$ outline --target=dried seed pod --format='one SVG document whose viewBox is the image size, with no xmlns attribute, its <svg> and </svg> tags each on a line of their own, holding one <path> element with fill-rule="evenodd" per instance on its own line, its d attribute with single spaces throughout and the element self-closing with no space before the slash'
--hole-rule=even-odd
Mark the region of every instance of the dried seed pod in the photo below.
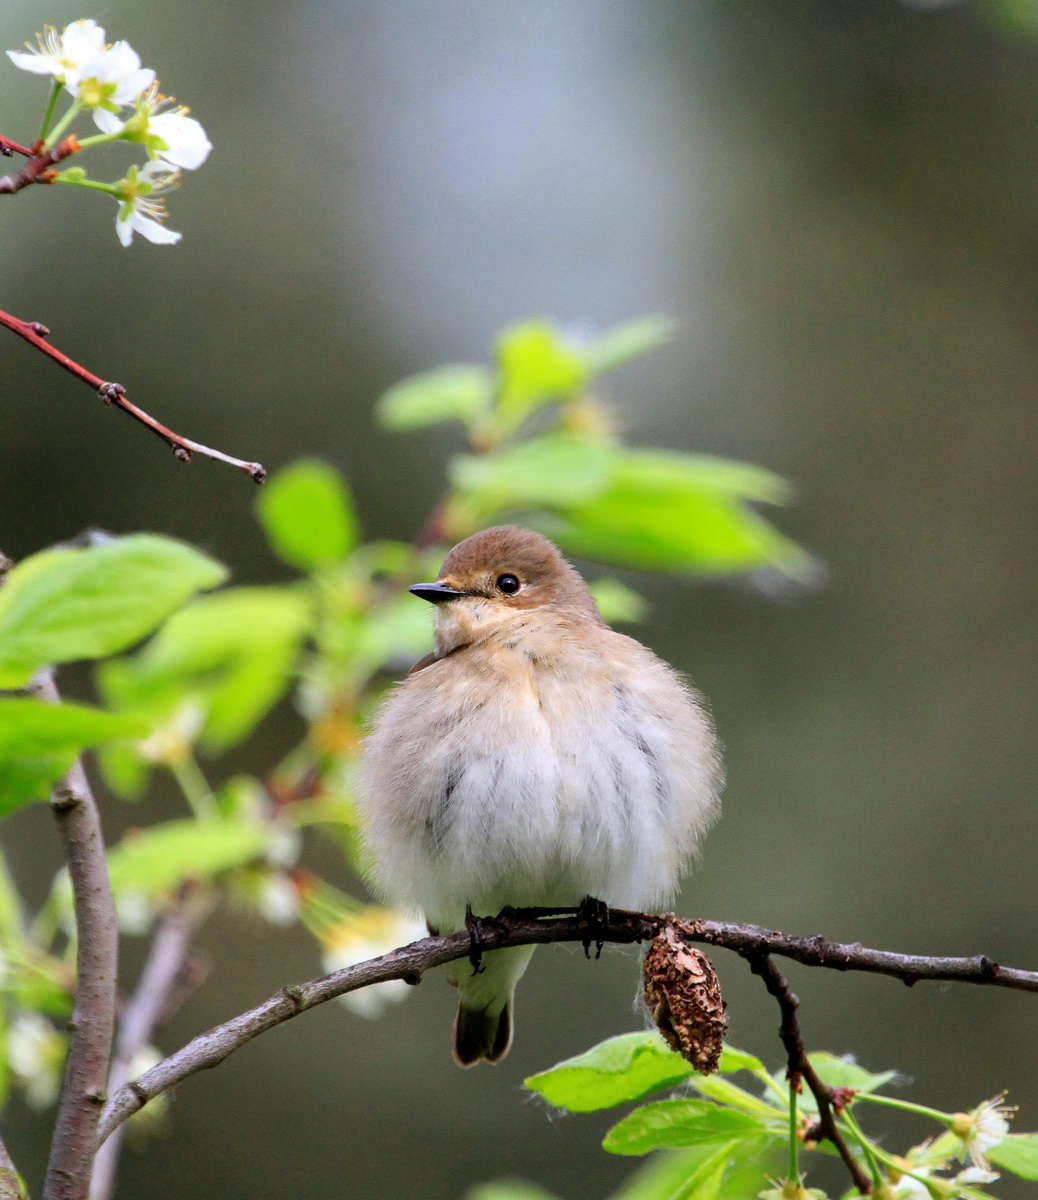
<svg viewBox="0 0 1038 1200">
<path fill-rule="evenodd" d="M 717 1069 L 727 1028 L 725 1005 L 714 968 L 706 955 L 682 940 L 682 923 L 673 920 L 663 926 L 653 940 L 643 963 L 644 999 L 655 1022 L 670 1047 L 684 1057 L 702 1074 L 711 1074 Z"/>
</svg>

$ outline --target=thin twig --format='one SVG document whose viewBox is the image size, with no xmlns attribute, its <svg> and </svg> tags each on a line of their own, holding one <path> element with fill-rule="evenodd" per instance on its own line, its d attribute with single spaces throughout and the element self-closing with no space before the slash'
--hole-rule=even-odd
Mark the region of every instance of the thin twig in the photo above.
<svg viewBox="0 0 1038 1200">
<path fill-rule="evenodd" d="M 421 940 L 376 958 L 299 985 L 286 986 L 260 1005 L 199 1036 L 113 1095 L 104 1111 L 97 1134 L 100 1143 L 148 1101 L 197 1072 L 215 1066 L 258 1035 L 328 1000 L 376 983 L 399 979 L 418 984 L 426 970 L 469 955 L 470 941 L 467 931 Z M 986 958 L 923 958 L 830 943 L 820 938 L 796 938 L 755 926 L 708 921 L 680 922 L 681 933 L 689 942 L 719 946 L 741 954 L 780 954 L 812 966 L 889 974 L 913 983 L 921 979 L 955 980 L 1038 992 L 1038 973 L 1001 968 Z M 484 949 L 568 941 L 583 942 L 587 937 L 586 922 L 573 915 L 550 920 L 509 918 L 484 927 Z M 663 924 L 674 918 L 612 911 L 608 929 L 601 932 L 603 941 L 630 943 L 651 939 Z"/>
<path fill-rule="evenodd" d="M 118 930 L 98 809 L 81 763 L 77 760 L 52 792 L 51 807 L 57 822 L 71 881 L 76 930 L 76 984 L 74 1013 L 69 1024 L 69 1047 L 42 1200 L 87 1200 L 98 1120 L 104 1104 L 115 1019 Z M 51 671 L 37 672 L 29 691 L 55 703 L 59 698 Z"/>
<path fill-rule="evenodd" d="M 796 1014 L 800 1002 L 768 954 L 745 954 L 752 971 L 762 978 L 768 991 L 778 1002 L 782 1016 L 779 1033 L 787 1054 L 787 1078 L 796 1092 L 801 1091 L 801 1079 L 806 1081 L 818 1105 L 819 1117 L 817 1129 L 819 1139 L 827 1139 L 833 1144 L 847 1168 L 858 1192 L 863 1195 L 871 1194 L 870 1180 L 851 1151 L 836 1123 L 831 1090 L 818 1076 L 807 1055 Z"/>
<path fill-rule="evenodd" d="M 55 165 L 80 149 L 80 145 L 74 136 L 68 136 L 50 150 L 44 151 L 38 142 L 28 150 L 4 139 L 4 147 L 10 147 L 8 153 L 15 151 L 28 155 L 28 160 L 22 168 L 13 174 L 0 178 L 0 194 L 13 194 L 35 183 L 42 184 L 53 183 L 56 173 L 53 169 Z"/>
<path fill-rule="evenodd" d="M 193 452 L 231 465 L 246 473 L 258 484 L 266 479 L 266 471 L 262 464 L 238 459 L 177 434 L 128 400 L 122 385 L 105 381 L 80 365 L 46 341 L 50 331 L 38 322 L 24 321 L 0 310 L 0 324 L 14 332 L 97 392 L 105 402 L 119 408 L 144 425 L 170 446 L 178 460 L 189 463 Z"/>
<path fill-rule="evenodd" d="M 187 883 L 174 899 L 155 932 L 147 959 L 134 992 L 121 1014 L 108 1085 L 109 1095 L 114 1094 L 129 1081 L 134 1058 L 151 1040 L 156 1029 L 168 1016 L 171 998 L 183 970 L 192 938 L 212 907 L 211 897 L 195 884 Z M 89 1200 L 107 1200 L 113 1193 L 124 1125 L 101 1146 L 95 1160 Z"/>
<path fill-rule="evenodd" d="M 33 157 L 33 151 L 29 148 L 25 147 L 10 139 L 0 135 L 0 155 L 9 157 L 16 153 L 26 157 Z"/>
</svg>

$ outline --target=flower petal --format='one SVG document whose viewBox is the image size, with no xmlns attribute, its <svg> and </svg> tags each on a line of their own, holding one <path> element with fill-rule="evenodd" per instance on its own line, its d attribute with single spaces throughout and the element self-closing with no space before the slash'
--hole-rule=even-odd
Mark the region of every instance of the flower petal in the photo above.
<svg viewBox="0 0 1038 1200">
<path fill-rule="evenodd" d="M 182 233 L 171 230 L 152 218 L 144 216 L 139 212 L 135 211 L 131 216 L 129 222 L 137 232 L 154 244 L 174 244 L 182 238 Z"/>
</svg>

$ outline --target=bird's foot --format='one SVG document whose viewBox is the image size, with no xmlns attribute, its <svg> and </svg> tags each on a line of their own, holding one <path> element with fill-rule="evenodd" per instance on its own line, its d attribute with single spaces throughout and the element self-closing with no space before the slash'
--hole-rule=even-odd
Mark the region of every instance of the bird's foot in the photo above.
<svg viewBox="0 0 1038 1200">
<path fill-rule="evenodd" d="M 507 932 L 507 926 L 503 913 L 498 917 L 479 917 L 475 916 L 470 905 L 466 905 L 465 926 L 470 938 L 470 944 L 468 956 L 473 976 L 483 973 L 485 967 L 482 961 L 483 957 L 486 932 L 488 928 L 493 928 L 501 932 Z"/>
<path fill-rule="evenodd" d="M 586 957 L 590 959 L 590 948 L 593 941 L 596 948 L 595 960 L 600 959 L 605 937 L 609 932 L 610 910 L 607 903 L 587 895 L 581 902 L 577 910 L 577 918 L 582 927 L 582 942 Z"/>
</svg>

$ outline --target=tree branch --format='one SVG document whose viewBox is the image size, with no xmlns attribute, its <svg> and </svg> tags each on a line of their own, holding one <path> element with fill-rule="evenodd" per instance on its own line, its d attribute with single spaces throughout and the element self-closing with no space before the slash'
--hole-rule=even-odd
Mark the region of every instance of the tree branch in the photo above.
<svg viewBox="0 0 1038 1200">
<path fill-rule="evenodd" d="M 183 970 L 192 938 L 212 908 L 212 898 L 198 886 L 187 883 L 173 901 L 156 930 L 149 953 L 134 993 L 122 1012 L 108 1083 L 109 1095 L 114 1094 L 128 1082 L 133 1061 L 138 1052 L 150 1042 L 157 1027 L 167 1018 L 170 1000 Z M 100 1148 L 95 1160 L 89 1200 L 108 1200 L 114 1190 L 123 1125 Z"/>
<path fill-rule="evenodd" d="M 71 881 L 76 929 L 76 989 L 68 1052 L 42 1200 L 86 1200 L 95 1151 L 95 1134 L 105 1095 L 115 1018 L 118 930 L 98 809 L 81 764 L 78 760 L 52 791 L 51 807 L 57 821 Z M 56 703 L 59 698 L 51 671 L 38 672 L 29 689 L 42 698 Z"/>
<path fill-rule="evenodd" d="M 417 985 L 427 970 L 469 955 L 470 941 L 467 931 L 421 940 L 374 959 L 298 985 L 286 986 L 266 1001 L 199 1036 L 113 1095 L 103 1112 L 98 1131 L 99 1144 L 148 1101 L 197 1072 L 214 1067 L 258 1035 L 328 1000 L 376 983 L 399 979 Z M 810 966 L 888 974 L 912 985 L 920 979 L 961 981 L 1038 992 L 1038 973 L 1000 967 L 987 958 L 941 958 L 904 955 L 829 942 L 819 937 L 791 937 L 758 926 L 707 921 L 677 923 L 684 938 L 691 943 L 720 946 L 745 956 L 783 955 Z M 568 941 L 584 942 L 588 936 L 586 922 L 573 915 L 544 920 L 512 916 L 484 926 L 484 949 Z M 649 939 L 674 917 L 612 911 L 601 940 L 629 944 Z"/>
<path fill-rule="evenodd" d="M 821 1081 L 808 1058 L 797 1019 L 798 999 L 768 954 L 747 953 L 746 957 L 752 971 L 762 978 L 768 991 L 778 1002 L 782 1016 L 779 1034 L 787 1053 L 787 1078 L 796 1092 L 801 1092 L 801 1079 L 806 1081 L 818 1104 L 819 1116 L 817 1131 L 819 1140 L 825 1138 L 833 1144 L 847 1168 L 858 1192 L 863 1195 L 871 1194 L 870 1180 L 849 1148 L 836 1123 L 831 1089 Z"/>
<path fill-rule="evenodd" d="M 266 479 L 266 471 L 261 463 L 244 461 L 186 438 L 172 431 L 128 400 L 122 385 L 105 381 L 80 365 L 45 341 L 50 331 L 40 323 L 21 320 L 0 310 L 0 325 L 8 328 L 98 393 L 105 403 L 113 405 L 125 412 L 148 428 L 170 446 L 178 460 L 187 463 L 195 453 L 232 465 L 246 473 L 258 484 Z"/>
<path fill-rule="evenodd" d="M 52 183 L 56 174 L 52 169 L 55 165 L 80 149 L 80 145 L 74 136 L 68 136 L 50 150 L 43 151 L 41 143 L 38 142 L 29 150 L 3 138 L 3 149 L 9 154 L 15 151 L 27 155 L 29 159 L 22 168 L 13 174 L 0 178 L 0 194 L 13 194 L 35 183 L 46 184 Z"/>
<path fill-rule="evenodd" d="M 10 157 L 16 153 L 26 157 L 33 157 L 33 151 L 8 138 L 0 134 L 0 155 Z"/>
<path fill-rule="evenodd" d="M 4 1143 L 0 1139 L 0 1200 L 27 1200 L 26 1194 L 23 1188 L 17 1171 Z"/>
</svg>

